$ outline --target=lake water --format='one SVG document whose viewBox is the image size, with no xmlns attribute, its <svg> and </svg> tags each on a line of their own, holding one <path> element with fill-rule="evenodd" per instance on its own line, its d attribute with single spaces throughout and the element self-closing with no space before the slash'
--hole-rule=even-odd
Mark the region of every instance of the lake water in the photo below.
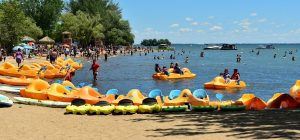
<svg viewBox="0 0 300 140">
<path fill-rule="evenodd" d="M 181 52 L 181 48 L 185 50 L 185 54 L 181 55 L 176 55 L 176 60 L 170 60 L 169 57 L 174 52 L 157 52 L 151 53 L 146 56 L 140 56 L 138 52 L 132 56 L 121 56 L 109 58 L 107 62 L 102 59 L 97 62 L 101 64 L 101 68 L 96 85 L 99 89 L 101 93 L 106 93 L 107 89 L 117 88 L 121 94 L 127 94 L 128 91 L 132 89 L 138 89 L 147 94 L 153 89 L 161 89 L 164 95 L 168 95 L 171 90 L 176 89 L 182 90 L 186 88 L 193 90 L 203 88 L 203 84 L 210 81 L 220 73 L 224 71 L 225 67 L 229 69 L 230 74 L 232 74 L 234 68 L 238 68 L 241 75 L 241 79 L 247 83 L 247 88 L 239 91 L 221 91 L 207 90 L 212 100 L 216 100 L 215 95 L 217 93 L 225 93 L 225 99 L 232 99 L 234 100 L 240 98 L 243 93 L 253 93 L 257 96 L 267 101 L 275 92 L 283 92 L 288 93 L 290 88 L 300 76 L 300 61 L 299 52 L 295 51 L 300 45 L 293 44 L 293 45 L 282 44 L 274 45 L 277 49 L 273 50 L 260 50 L 260 55 L 256 55 L 257 50 L 254 49 L 259 45 L 246 45 L 237 45 L 238 49 L 239 50 L 233 51 L 209 50 L 203 50 L 204 45 L 172 45 L 176 48 L 177 52 Z M 191 79 L 172 81 L 160 81 L 152 79 L 152 75 L 154 72 L 154 67 L 155 63 L 169 67 L 170 62 L 179 63 L 181 68 L 186 67 L 190 69 L 193 73 L 197 74 L 197 78 L 190 80 Z M 92 73 L 89 69 L 92 62 L 85 60 L 83 69 L 76 72 L 76 76 L 74 78 L 74 83 L 87 82 L 92 83 Z M 160 60 L 153 60 L 154 55 L 164 55 L 166 59 Z M 241 53 L 242 57 L 241 63 L 236 63 L 236 55 Z M 283 57 L 285 51 L 293 50 L 292 56 L 288 53 L 286 57 Z M 190 58 L 189 63 L 184 63 L 186 55 Z M 200 58 L 200 51 L 204 51 L 204 58 Z M 296 61 L 292 61 L 291 56 L 296 57 Z M 278 55 L 274 60 L 273 56 L 275 53 Z M 252 48 L 255 52 L 251 52 Z"/>
</svg>

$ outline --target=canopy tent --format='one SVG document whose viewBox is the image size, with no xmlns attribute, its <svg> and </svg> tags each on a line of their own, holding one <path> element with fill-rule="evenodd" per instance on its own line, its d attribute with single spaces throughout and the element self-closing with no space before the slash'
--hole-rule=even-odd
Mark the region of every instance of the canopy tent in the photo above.
<svg viewBox="0 0 300 140">
<path fill-rule="evenodd" d="M 25 36 L 20 40 L 23 42 L 34 42 L 36 41 L 32 38 L 27 36 Z"/>
<path fill-rule="evenodd" d="M 39 40 L 39 42 L 44 43 L 48 43 L 52 44 L 56 42 L 55 41 L 49 37 L 47 36 L 45 36 L 45 37 Z"/>
</svg>

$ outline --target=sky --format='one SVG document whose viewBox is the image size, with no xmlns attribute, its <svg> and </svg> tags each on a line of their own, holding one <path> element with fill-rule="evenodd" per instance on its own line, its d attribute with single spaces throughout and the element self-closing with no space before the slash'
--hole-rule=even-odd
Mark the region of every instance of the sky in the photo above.
<svg viewBox="0 0 300 140">
<path fill-rule="evenodd" d="M 300 0 L 114 0 L 119 3 L 122 10 L 124 19 L 129 20 L 132 30 L 135 36 L 135 43 L 138 44 L 144 39 L 157 38 L 167 38 L 173 43 L 259 43 L 300 43 Z"/>
</svg>

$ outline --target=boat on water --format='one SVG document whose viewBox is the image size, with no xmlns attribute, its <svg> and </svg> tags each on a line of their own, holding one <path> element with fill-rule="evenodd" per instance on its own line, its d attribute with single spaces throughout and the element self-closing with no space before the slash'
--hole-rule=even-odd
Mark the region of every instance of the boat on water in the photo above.
<svg viewBox="0 0 300 140">
<path fill-rule="evenodd" d="M 204 50 L 237 50 L 237 48 L 235 44 L 228 44 L 214 45 L 206 44 L 207 47 L 204 48 Z"/>
<path fill-rule="evenodd" d="M 261 45 L 255 49 L 275 49 L 275 48 L 272 44 L 268 44 L 266 45 Z"/>
<path fill-rule="evenodd" d="M 206 50 L 219 50 L 223 47 L 222 46 L 216 45 L 206 45 L 208 46 L 203 49 Z"/>
</svg>

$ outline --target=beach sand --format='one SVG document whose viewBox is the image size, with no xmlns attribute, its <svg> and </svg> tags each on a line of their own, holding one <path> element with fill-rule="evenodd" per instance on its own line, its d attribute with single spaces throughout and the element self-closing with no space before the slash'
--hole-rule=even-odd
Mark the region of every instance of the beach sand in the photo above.
<svg viewBox="0 0 300 140">
<path fill-rule="evenodd" d="M 185 140 L 208 139 L 220 139 L 224 140 L 229 139 L 300 139 L 300 110 L 276 110 L 254 111 L 230 112 L 195 112 L 173 113 L 145 114 L 123 115 L 96 115 L 92 116 L 86 115 L 64 115 L 65 109 L 51 108 L 18 104 L 14 104 L 12 108 L 0 108 L 0 121 L 1 119 L 0 134 L 2 140 L 13 140 L 18 139 L 29 140 L 44 139 L 48 140 L 65 139 L 72 139 L 79 140 L 86 139 L 91 140 L 95 139 L 99 140 L 130 139 L 158 139 L 168 140 L 181 139 Z M 2 92 L 0 93 L 10 97 L 17 96 L 12 94 Z"/>
<path fill-rule="evenodd" d="M 36 63 L 40 63 L 46 61 L 46 57 L 37 56 L 33 58 L 28 59 L 30 58 L 26 58 L 23 62 L 22 60 L 21 65 L 26 64 L 30 65 L 31 64 Z M 11 56 L 9 56 L 7 57 L 5 62 L 9 62 L 10 63 L 15 65 L 16 67 L 17 65 L 16 60 Z M 4 63 L 3 60 L 0 64 L 3 63 Z"/>
</svg>

